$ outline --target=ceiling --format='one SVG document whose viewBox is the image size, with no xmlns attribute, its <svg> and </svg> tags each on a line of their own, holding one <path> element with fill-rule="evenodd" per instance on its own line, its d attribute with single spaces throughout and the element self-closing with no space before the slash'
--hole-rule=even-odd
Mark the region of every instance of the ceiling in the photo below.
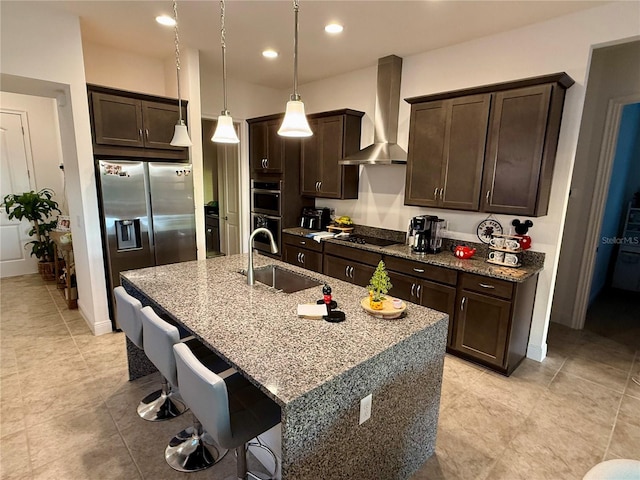
<svg viewBox="0 0 640 480">
<path fill-rule="evenodd" d="M 549 1 L 456 1 L 448 0 L 378 1 L 341 1 L 301 0 L 300 7 L 299 79 L 301 84 L 376 65 L 378 57 L 394 54 L 404 57 L 535 23 L 608 3 L 604 1 L 553 0 Z M 226 33 L 228 77 L 278 89 L 286 88 L 292 84 L 293 28 L 293 3 L 289 1 L 270 1 L 226 0 Z M 172 14 L 172 1 L 53 1 L 40 2 L 80 16 L 83 38 L 87 41 L 159 58 L 173 56 L 173 28 L 158 25 L 154 19 L 159 14 Z M 221 68 L 220 35 L 220 3 L 216 1 L 198 1 L 180 0 L 178 6 L 181 48 L 189 47 L 201 50 L 201 61 L 218 72 Z M 344 25 L 343 33 L 332 36 L 324 32 L 324 25 L 334 20 Z M 273 48 L 281 54 L 276 60 L 266 60 L 260 53 L 267 48 Z"/>
</svg>

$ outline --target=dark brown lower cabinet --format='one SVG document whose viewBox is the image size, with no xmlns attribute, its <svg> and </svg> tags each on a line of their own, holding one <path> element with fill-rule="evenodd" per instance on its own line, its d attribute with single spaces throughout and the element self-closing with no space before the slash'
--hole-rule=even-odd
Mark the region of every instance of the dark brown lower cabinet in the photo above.
<svg viewBox="0 0 640 480">
<path fill-rule="evenodd" d="M 322 253 L 314 252 L 314 251 L 287 244 L 285 243 L 283 251 L 283 261 L 301 267 L 320 273 L 322 273 L 323 256 Z"/>
<path fill-rule="evenodd" d="M 286 233 L 282 233 L 283 255 L 282 257 L 285 262 L 311 270 L 319 273 L 323 273 L 323 248 L 322 244 L 308 238 Z"/>
<path fill-rule="evenodd" d="M 375 267 L 352 260 L 325 254 L 323 269 L 326 275 L 364 287 L 368 285 L 372 276 L 375 271 Z"/>
<path fill-rule="evenodd" d="M 537 274 L 520 284 L 469 273 L 463 273 L 459 276 L 453 336 L 450 340 L 450 352 L 485 365 L 503 374 L 510 375 L 526 355 L 533 310 L 537 280 Z"/>
<path fill-rule="evenodd" d="M 449 331 L 447 345 L 451 347 L 451 342 L 453 337 L 452 332 L 454 323 L 456 292 L 456 288 L 451 286 L 445 285 L 430 281 L 420 279 L 391 271 L 388 271 L 393 286 L 390 292 L 392 296 L 442 312 L 449 314 Z"/>
<path fill-rule="evenodd" d="M 498 367 L 503 367 L 505 352 L 505 345 L 508 332 L 511 302 L 480 294 L 466 290 L 462 290 L 459 302 L 460 308 L 456 319 L 455 338 L 453 346 L 456 350 Z"/>
</svg>

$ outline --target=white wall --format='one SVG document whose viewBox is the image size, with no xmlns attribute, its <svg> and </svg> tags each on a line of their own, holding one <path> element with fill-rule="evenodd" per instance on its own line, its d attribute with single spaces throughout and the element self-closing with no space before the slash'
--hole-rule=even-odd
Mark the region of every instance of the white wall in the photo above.
<svg viewBox="0 0 640 480">
<path fill-rule="evenodd" d="M 577 82 L 567 91 L 548 216 L 533 218 L 534 226 L 531 231 L 534 249 L 546 253 L 545 268 L 539 278 L 528 356 L 535 359 L 542 359 L 546 354 L 546 337 L 569 187 L 575 155 L 585 90 L 591 46 L 634 36 L 640 32 L 640 4 L 636 2 L 618 2 L 512 31 L 417 55 L 404 58 L 402 75 L 401 97 L 405 98 L 565 71 Z M 361 166 L 359 199 L 346 201 L 318 200 L 317 205 L 334 207 L 337 214 L 350 215 L 357 223 L 404 231 L 410 217 L 418 213 L 433 213 L 449 220 L 450 236 L 464 240 L 476 240 L 476 226 L 487 214 L 407 207 L 403 205 L 405 166 Z M 365 111 L 362 145 L 369 145 L 373 140 L 372 126 L 376 68 L 372 67 L 331 79 L 303 85 L 299 89 L 309 112 L 349 107 Z M 398 143 L 406 149 L 408 142 L 410 104 L 400 101 Z M 496 215 L 503 226 L 508 227 L 514 216 Z"/>
<path fill-rule="evenodd" d="M 165 85 L 165 74 L 164 59 L 153 58 L 89 42 L 83 40 L 83 55 L 86 79 L 87 83 L 105 86 L 125 90 L 161 96 L 167 96 Z M 172 43 L 166 53 L 173 59 Z M 173 72 L 175 76 L 175 63 Z"/>
<path fill-rule="evenodd" d="M 0 106 L 4 109 L 27 112 L 28 130 L 34 169 L 31 173 L 37 190 L 48 188 L 55 192 L 53 199 L 58 203 L 62 214 L 68 214 L 68 210 L 64 187 L 64 175 L 59 166 L 62 162 L 62 152 L 56 100 L 51 98 L 3 92 L 0 92 Z"/>
<path fill-rule="evenodd" d="M 58 98 L 58 110 L 62 151 L 67 179 L 67 188 L 78 283 L 78 305 L 83 315 L 94 332 L 98 334 L 111 331 L 105 292 L 105 274 L 103 264 L 90 127 L 79 20 L 76 16 L 50 9 L 41 3 L 21 2 L 1 2 L 1 62 L 2 90 L 12 92 Z"/>
</svg>

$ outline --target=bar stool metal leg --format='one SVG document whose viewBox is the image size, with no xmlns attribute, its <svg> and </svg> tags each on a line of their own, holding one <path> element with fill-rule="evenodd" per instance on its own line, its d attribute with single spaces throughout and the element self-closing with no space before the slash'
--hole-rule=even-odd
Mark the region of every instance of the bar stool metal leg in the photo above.
<svg viewBox="0 0 640 480">
<path fill-rule="evenodd" d="M 273 451 L 265 444 L 261 442 L 259 438 L 256 437 L 255 441 L 248 442 L 242 446 L 235 449 L 237 465 L 237 476 L 239 480 L 272 480 L 276 475 L 278 469 L 277 458 Z M 246 452 L 251 448 L 259 448 L 264 450 L 272 456 L 274 466 L 273 471 L 266 475 L 262 473 L 250 471 L 248 468 Z"/>
<path fill-rule="evenodd" d="M 193 426 L 189 427 L 182 431 L 172 438 L 165 451 L 165 458 L 168 464 L 175 470 L 182 472 L 193 472 L 203 470 L 210 467 L 222 459 L 228 451 L 219 447 L 215 442 L 211 436 L 204 431 L 202 425 L 194 415 L 193 417 Z"/>
<path fill-rule="evenodd" d="M 171 392 L 168 382 L 163 375 L 161 389 L 150 394 L 141 401 L 137 408 L 138 415 L 142 418 L 149 421 L 160 421 L 172 419 L 184 413 L 188 408 L 176 395 Z"/>
</svg>

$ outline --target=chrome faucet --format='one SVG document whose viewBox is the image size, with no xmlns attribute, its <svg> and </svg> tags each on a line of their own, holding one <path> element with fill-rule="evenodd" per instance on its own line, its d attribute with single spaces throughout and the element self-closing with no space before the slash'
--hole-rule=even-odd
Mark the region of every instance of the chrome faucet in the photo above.
<svg viewBox="0 0 640 480">
<path fill-rule="evenodd" d="M 251 234 L 249 238 L 249 256 L 247 272 L 247 285 L 254 285 L 255 283 L 254 277 L 253 256 L 253 244 L 254 238 L 257 234 L 264 233 L 269 237 L 271 246 L 271 253 L 278 253 L 278 248 L 276 244 L 271 231 L 266 228 L 261 227 L 254 230 Z"/>
</svg>

